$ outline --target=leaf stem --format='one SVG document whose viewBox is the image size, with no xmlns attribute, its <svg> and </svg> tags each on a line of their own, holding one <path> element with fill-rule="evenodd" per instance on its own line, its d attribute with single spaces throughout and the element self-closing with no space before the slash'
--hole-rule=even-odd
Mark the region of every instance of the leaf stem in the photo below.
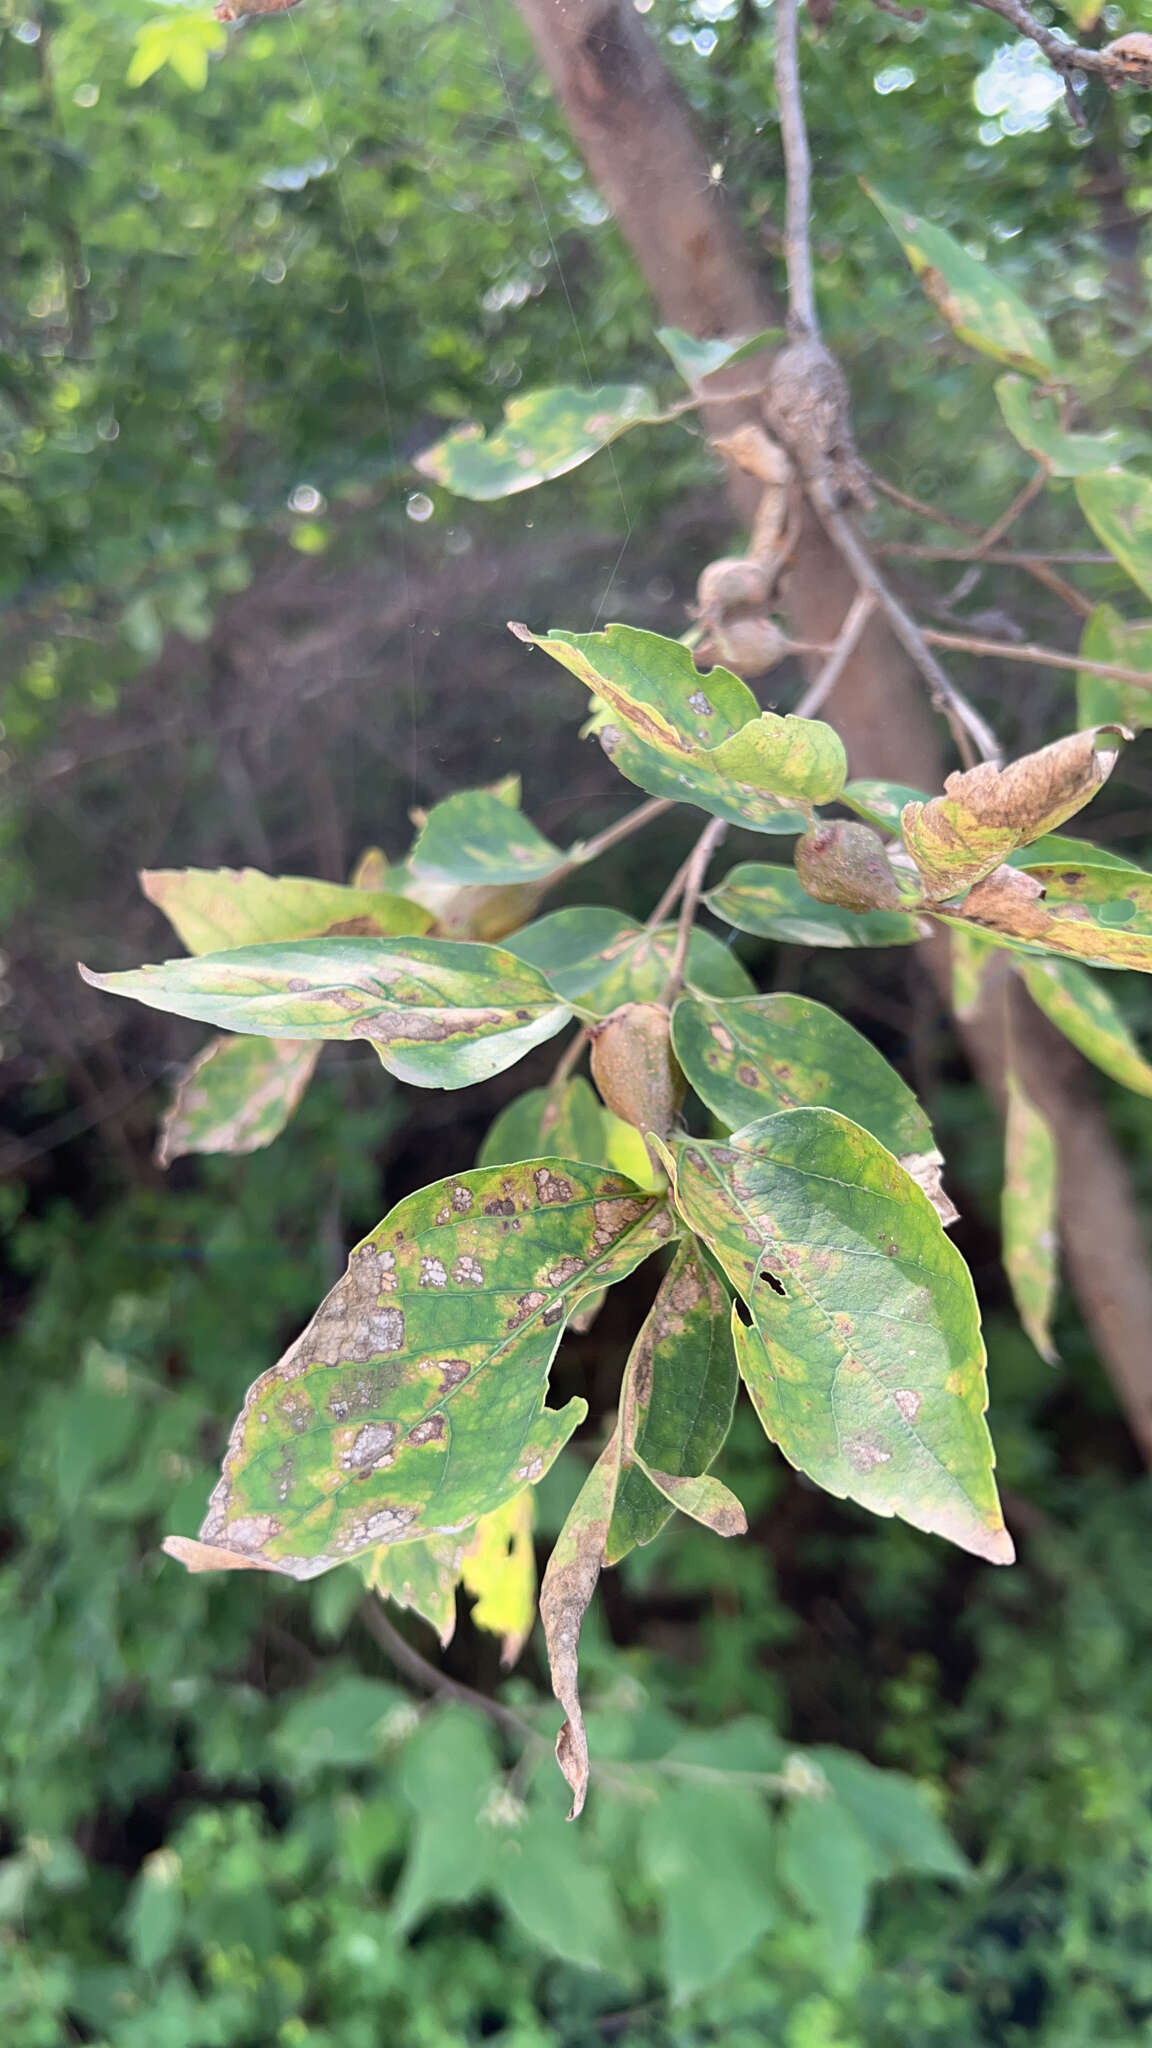
<svg viewBox="0 0 1152 2048">
<path fill-rule="evenodd" d="M 363 1625 L 401 1673 L 419 1688 L 438 1697 L 453 1699 L 479 1712 L 508 1734 L 529 1743 L 546 1745 L 542 1736 L 516 1713 L 499 1702 L 449 1677 L 415 1650 L 389 1620 L 378 1598 L 370 1594 L 356 1610 Z"/>
<path fill-rule="evenodd" d="M 823 667 L 793 709 L 793 716 L 812 717 L 824 704 L 834 689 L 857 646 L 868 620 L 876 608 L 876 600 L 873 592 L 859 588 L 841 624 L 835 643 L 831 648 L 823 650 L 827 657 Z"/>
<path fill-rule="evenodd" d="M 1022 663 L 1078 671 L 1126 683 L 1152 692 L 1152 673 L 1119 664 L 1096 660 L 1073 653 L 1064 653 L 1031 643 L 1014 643 L 995 639 L 924 629 L 924 639 L 932 644 L 952 650 L 980 655 L 995 656 Z"/>
<path fill-rule="evenodd" d="M 709 863 L 728 831 L 728 822 L 721 818 L 712 818 L 701 834 L 686 864 L 675 948 L 666 984 L 659 1001 L 669 1009 L 682 986 L 692 930 Z"/>
</svg>

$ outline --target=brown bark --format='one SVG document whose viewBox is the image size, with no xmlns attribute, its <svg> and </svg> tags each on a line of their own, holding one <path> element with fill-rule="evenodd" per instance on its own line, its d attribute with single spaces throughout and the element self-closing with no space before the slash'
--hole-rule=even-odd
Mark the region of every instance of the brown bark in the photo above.
<svg viewBox="0 0 1152 2048">
<path fill-rule="evenodd" d="M 517 0 L 591 173 L 610 204 L 665 320 L 702 337 L 748 333 L 779 320 L 779 309 L 752 263 L 695 134 L 690 111 L 628 0 Z M 1082 1311 L 1144 1455 L 1152 1462 L 1152 1275 L 1124 1163 L 1080 1058 L 1032 1007 L 1018 1037 L 1025 1050 L 1024 1084 L 1054 1126 L 1063 1165 L 1061 1227 L 1068 1268 Z M 823 712 L 844 738 L 853 773 L 937 789 L 942 779 L 940 731 L 907 658 L 880 619 L 871 622 Z M 793 559 L 786 595 L 793 632 L 802 641 L 830 644 L 855 594 L 855 583 L 814 515 L 809 513 Z M 997 1001 L 960 1027 L 973 1067 L 994 1096 L 1004 1098 L 1003 1005 Z M 737 416 L 758 417 L 757 400 L 717 406 L 707 420 L 714 432 Z M 947 986 L 946 946 L 929 946 L 929 964 L 939 985 Z M 750 516 L 746 479 L 733 478 L 733 501 L 745 518 Z"/>
</svg>

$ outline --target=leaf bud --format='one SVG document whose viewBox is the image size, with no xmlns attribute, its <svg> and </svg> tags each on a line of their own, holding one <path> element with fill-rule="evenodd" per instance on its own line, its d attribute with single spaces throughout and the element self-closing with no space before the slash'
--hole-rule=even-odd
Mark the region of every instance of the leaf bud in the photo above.
<svg viewBox="0 0 1152 2048">
<path fill-rule="evenodd" d="M 880 836 L 866 824 L 853 821 L 837 821 L 817 824 L 798 841 L 794 854 L 795 870 L 803 888 L 813 899 L 858 911 L 902 908 L 906 904 Z"/>
<path fill-rule="evenodd" d="M 594 1081 L 606 1106 L 619 1118 L 642 1131 L 664 1136 L 675 1126 L 687 1086 L 671 1048 L 669 1012 L 661 1005 L 653 1003 L 625 1003 L 591 1031 L 591 1067 Z"/>
</svg>

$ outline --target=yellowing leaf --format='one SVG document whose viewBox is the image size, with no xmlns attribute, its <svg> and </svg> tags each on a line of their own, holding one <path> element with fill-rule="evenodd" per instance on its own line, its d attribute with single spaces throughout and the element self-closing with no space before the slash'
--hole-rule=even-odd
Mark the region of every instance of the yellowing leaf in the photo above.
<svg viewBox="0 0 1152 2048">
<path fill-rule="evenodd" d="M 644 386 L 611 385 L 584 391 L 570 387 L 555 387 L 519 396 L 508 401 L 501 427 L 486 436 L 477 424 L 458 428 L 416 458 L 415 468 L 465 498 L 483 501 L 508 497 L 572 471 L 634 425 L 659 422 L 664 416 L 651 392 Z"/>
<path fill-rule="evenodd" d="M 1043 378 L 1056 375 L 1058 364 L 1048 332 L 1018 293 L 982 260 L 970 255 L 948 231 L 920 217 L 862 180 L 863 188 L 892 228 L 925 292 L 960 339 L 985 354 Z"/>
<path fill-rule="evenodd" d="M 162 1125 L 156 1153 L 157 1164 L 165 1168 L 176 1158 L 192 1152 L 246 1154 L 268 1146 L 284 1130 L 310 1081 L 320 1055 L 321 1046 L 293 1041 L 224 1036 L 214 1038 L 183 1072 Z"/>
<path fill-rule="evenodd" d="M 527 1490 L 481 1519 L 473 1529 L 462 1560 L 462 1583 L 475 1600 L 472 1618 L 476 1625 L 502 1638 L 502 1663 L 508 1667 L 516 1662 L 530 1632 L 536 1612 L 536 1571 L 533 1538 L 535 1500 L 531 1490 Z"/>
<path fill-rule="evenodd" d="M 144 871 L 139 878 L 144 894 L 163 912 L 190 953 L 203 954 L 260 944 L 330 935 L 362 935 L 399 936 L 426 932 L 433 919 L 428 911 L 401 896 L 301 877 L 272 877 L 254 869 Z"/>
<path fill-rule="evenodd" d="M 1026 1093 L 1016 1073 L 1008 1071 L 1004 1182 L 1001 1213 L 1003 1261 L 1023 1326 L 1042 1357 L 1051 1364 L 1056 1361 L 1051 1339 L 1051 1321 L 1057 1288 L 1058 1266 L 1057 1208 L 1058 1204 L 1058 1154 L 1054 1135 L 1045 1117 Z"/>
<path fill-rule="evenodd" d="M 1034 1001 L 1079 1051 L 1112 1079 L 1144 1096 L 1152 1096 L 1152 1064 L 1145 1058 L 1110 996 L 1090 971 L 1068 960 L 1035 960 L 1020 962 L 1020 971 Z"/>
</svg>

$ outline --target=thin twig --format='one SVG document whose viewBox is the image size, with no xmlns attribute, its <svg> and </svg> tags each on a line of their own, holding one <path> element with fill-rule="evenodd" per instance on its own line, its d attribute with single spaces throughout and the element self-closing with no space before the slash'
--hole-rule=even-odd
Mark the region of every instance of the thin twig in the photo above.
<svg viewBox="0 0 1152 2048">
<path fill-rule="evenodd" d="M 992 549 L 982 559 L 982 563 L 1018 567 L 1056 595 L 1081 618 L 1088 618 L 1096 608 L 1095 603 L 1059 574 L 1052 564 L 1058 562 L 1097 566 L 1111 564 L 1113 557 L 1088 551 L 1072 551 L 1034 556 L 1013 551 Z M 917 544 L 885 543 L 874 550 L 879 557 L 963 562 L 970 560 L 968 551 L 957 548 L 949 549 Z"/>
<path fill-rule="evenodd" d="M 451 1678 L 439 1670 L 414 1649 L 388 1619 L 377 1597 L 370 1594 L 357 1608 L 359 1619 L 400 1672 L 422 1690 L 439 1697 L 453 1699 L 482 1714 L 505 1732 L 519 1740 L 547 1747 L 545 1740 L 526 1720 L 499 1702 Z"/>
<path fill-rule="evenodd" d="M 1103 52 L 1072 44 L 1063 36 L 1040 24 L 1020 0 L 973 0 L 973 4 L 997 15 L 1015 28 L 1020 35 L 1034 42 L 1060 76 L 1066 80 L 1075 71 L 1095 74 L 1113 86 L 1131 82 L 1131 75 L 1122 63 Z"/>
<path fill-rule="evenodd" d="M 666 984 L 660 998 L 661 1003 L 670 1008 L 682 985 L 692 930 L 709 863 L 728 831 L 728 822 L 721 818 L 713 818 L 702 832 L 690 857 L 685 874 L 675 947 Z"/>
<path fill-rule="evenodd" d="M 989 638 L 924 629 L 924 637 L 927 642 L 955 651 L 998 657 L 1027 664 L 1080 671 L 1152 691 L 1152 674 L 1123 665 L 1095 660 L 1073 653 L 1064 653 L 1030 643 L 1016 643 Z"/>
<path fill-rule="evenodd" d="M 586 842 L 577 842 L 567 861 L 548 878 L 548 885 L 552 886 L 632 836 L 651 822 L 675 808 L 675 800 L 656 797 L 648 800 Z"/>
<path fill-rule="evenodd" d="M 646 922 L 646 929 L 655 930 L 665 923 L 682 895 L 692 857 L 691 852 L 674 873 Z"/>
<path fill-rule="evenodd" d="M 872 0 L 872 4 L 880 11 L 902 20 L 918 24 L 926 20 L 926 9 L 916 6 L 912 7 L 901 5 L 899 0 Z"/>
<path fill-rule="evenodd" d="M 1040 464 L 1000 517 L 975 541 L 970 551 L 969 559 L 976 560 L 985 557 L 988 550 L 996 545 L 1030 503 L 1040 494 L 1048 481 L 1049 471 L 1045 465 Z"/>
<path fill-rule="evenodd" d="M 876 598 L 870 590 L 859 589 L 841 625 L 839 632 L 822 669 L 794 707 L 794 716 L 813 717 L 831 694 L 856 648 L 869 618 L 876 607 Z"/>
<path fill-rule="evenodd" d="M 589 1030 L 582 1026 L 573 1035 L 557 1060 L 547 1086 L 547 1097 L 541 1119 L 541 1134 L 545 1137 L 559 1117 L 560 1099 L 565 1084 L 579 1060 L 589 1040 Z"/>
<path fill-rule="evenodd" d="M 786 172 L 785 255 L 788 281 L 790 329 L 800 334 L 815 337 L 819 332 L 814 293 L 810 225 L 811 195 L 811 162 L 802 104 L 798 54 L 797 0 L 777 0 L 776 17 L 775 79 L 777 103 Z"/>
</svg>

